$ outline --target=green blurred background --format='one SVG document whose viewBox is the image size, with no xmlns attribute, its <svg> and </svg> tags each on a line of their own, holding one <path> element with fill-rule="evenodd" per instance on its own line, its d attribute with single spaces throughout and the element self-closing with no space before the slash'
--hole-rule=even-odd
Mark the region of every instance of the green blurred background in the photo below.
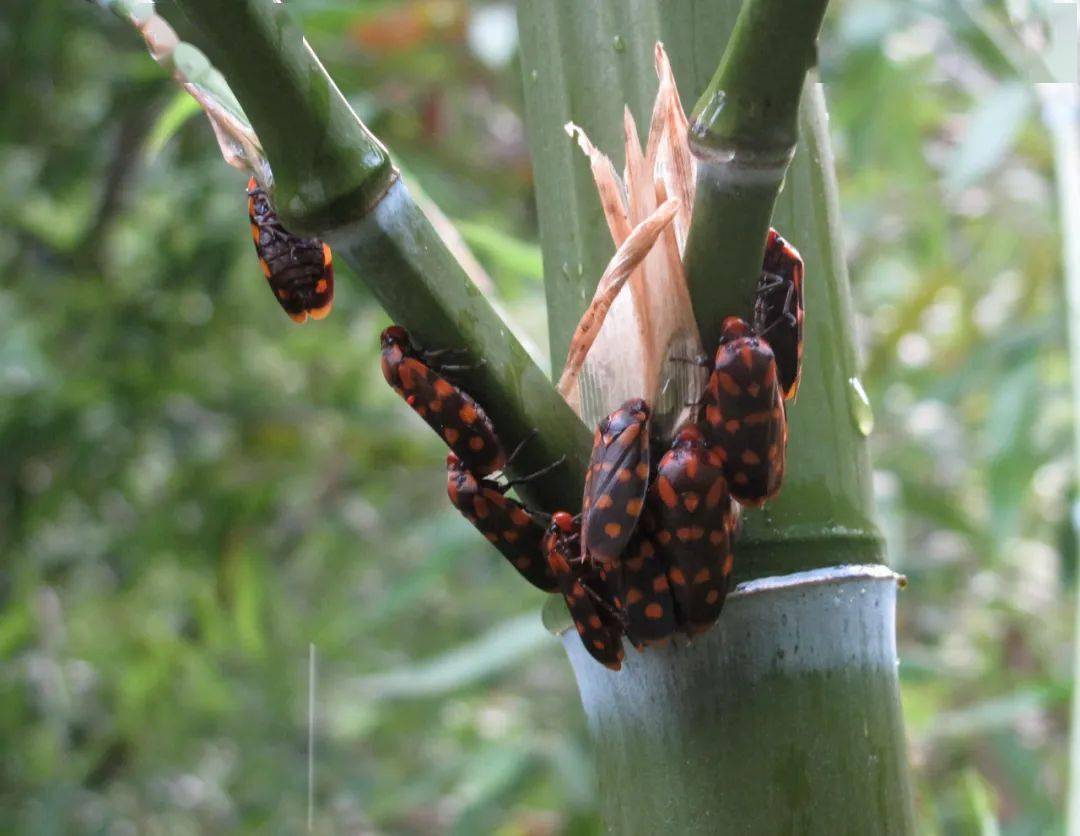
<svg viewBox="0 0 1080 836">
<path fill-rule="evenodd" d="M 247 233 L 243 175 L 223 165 L 206 121 L 151 61 L 131 28 L 81 0 L 6 0 L 0 16 L 0 620 L 0 830 L 25 833 L 301 832 L 307 825 L 308 644 L 317 648 L 315 825 L 318 832 L 588 834 L 600 831 L 584 719 L 561 647 L 539 625 L 540 599 L 447 505 L 441 444 L 382 382 L 376 334 L 388 320 L 339 260 L 336 309 L 328 321 L 295 327 L 267 293 Z M 1075 544 L 1068 521 L 1073 489 L 1067 351 L 1052 156 L 1034 92 L 1001 57 L 985 15 L 1003 20 L 1001 4 L 836 0 L 820 46 L 868 389 L 875 411 L 876 486 L 893 565 L 911 580 L 900 601 L 901 676 L 922 832 L 1040 834 L 1063 828 Z M 538 344 L 545 343 L 540 262 L 511 3 L 292 1 L 316 48 L 356 108 L 407 171 L 456 223 L 493 278 L 506 309 Z M 158 9 L 186 34 L 191 25 L 166 1 Z"/>
</svg>

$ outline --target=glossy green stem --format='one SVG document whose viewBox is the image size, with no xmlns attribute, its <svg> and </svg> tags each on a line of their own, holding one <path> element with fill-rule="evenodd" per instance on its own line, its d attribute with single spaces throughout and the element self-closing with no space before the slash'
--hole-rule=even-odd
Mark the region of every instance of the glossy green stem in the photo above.
<svg viewBox="0 0 1080 836">
<path fill-rule="evenodd" d="M 815 43 L 828 0 L 745 0 L 722 60 L 691 116 L 690 147 L 699 164 L 694 217 L 685 254 L 687 279 L 704 345 L 716 345 L 724 316 L 735 314 L 749 319 L 770 218 L 798 139 L 799 102 L 806 77 L 815 59 Z"/>
<path fill-rule="evenodd" d="M 275 176 L 274 203 L 291 226 L 322 235 L 367 285 L 394 321 L 404 326 L 422 347 L 463 349 L 463 369 L 453 377 L 484 406 L 508 448 L 536 429 L 536 439 L 525 447 L 513 470 L 515 476 L 534 471 L 565 455 L 567 464 L 522 488 L 528 502 L 544 510 L 578 509 L 592 436 L 459 265 L 397 175 L 383 146 L 361 123 L 309 47 L 286 6 L 267 0 L 176 0 L 203 35 L 203 49 L 222 72 L 257 132 Z"/>
<path fill-rule="evenodd" d="M 292 229 L 304 233 L 315 233 L 345 218 L 365 214 L 398 177 L 385 148 L 360 121 L 304 39 L 302 30 L 286 5 L 267 0 L 176 0 L 176 4 L 195 23 L 204 39 L 203 46 L 213 63 L 224 75 L 258 135 L 273 169 L 275 206 Z"/>
</svg>

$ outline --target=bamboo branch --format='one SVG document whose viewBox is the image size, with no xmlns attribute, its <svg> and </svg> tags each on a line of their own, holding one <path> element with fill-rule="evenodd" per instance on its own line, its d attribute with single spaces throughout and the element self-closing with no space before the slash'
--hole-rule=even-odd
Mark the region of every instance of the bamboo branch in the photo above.
<svg viewBox="0 0 1080 836">
<path fill-rule="evenodd" d="M 241 127 L 249 125 L 273 169 L 275 207 L 296 232 L 321 234 L 365 282 L 393 320 L 407 328 L 421 346 L 463 349 L 469 353 L 471 367 L 455 375 L 463 387 L 483 404 L 507 446 L 513 446 L 535 429 L 540 432 L 516 460 L 515 475 L 534 471 L 565 455 L 566 464 L 522 488 L 527 500 L 545 509 L 577 508 L 590 446 L 590 434 L 459 264 L 399 178 L 384 147 L 359 120 L 301 34 L 301 30 L 283 4 L 267 0 L 178 0 L 177 5 L 205 36 L 202 45 L 213 64 L 203 67 L 226 90 L 214 99 L 237 104 L 226 108 Z M 202 54 L 189 45 L 182 51 L 156 49 L 153 36 L 160 21 L 175 46 L 175 34 L 144 0 L 100 0 L 101 4 L 140 27 L 156 60 L 175 74 L 175 58 Z"/>
<path fill-rule="evenodd" d="M 815 43 L 828 0 L 745 0 L 718 69 L 691 116 L 690 144 L 699 166 L 693 217 L 685 255 L 687 279 L 704 345 L 715 345 L 724 316 L 734 313 L 749 319 L 767 232 L 775 201 L 795 150 L 800 97 L 807 72 L 816 61 Z"/>
</svg>

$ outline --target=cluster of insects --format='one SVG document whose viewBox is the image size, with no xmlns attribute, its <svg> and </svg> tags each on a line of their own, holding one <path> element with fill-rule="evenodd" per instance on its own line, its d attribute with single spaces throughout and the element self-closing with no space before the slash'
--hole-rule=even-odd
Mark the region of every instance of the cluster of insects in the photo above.
<svg viewBox="0 0 1080 836">
<path fill-rule="evenodd" d="M 650 406 L 641 398 L 629 400 L 600 422 L 596 430 L 579 514 L 560 509 L 551 514 L 529 508 L 507 494 L 515 483 L 499 476 L 517 452 L 508 455 L 483 407 L 451 380 L 454 367 L 441 362 L 448 352 L 422 350 L 399 325 L 382 332 L 382 370 L 387 381 L 448 445 L 447 486 L 450 502 L 488 539 L 526 580 L 544 591 L 562 593 L 584 647 L 599 662 L 616 671 L 622 666 L 624 635 L 636 649 L 665 642 L 678 632 L 692 637 L 709 628 L 720 615 L 730 583 L 741 506 L 759 506 L 777 495 L 784 475 L 787 426 L 785 401 L 794 397 L 799 385 L 803 336 L 803 264 L 798 252 L 774 230 L 770 230 L 751 323 L 737 317 L 725 318 L 714 357 L 700 361 L 709 368 L 708 382 L 693 419 L 678 428 L 669 448 L 656 460 L 650 439 Z"/>
</svg>

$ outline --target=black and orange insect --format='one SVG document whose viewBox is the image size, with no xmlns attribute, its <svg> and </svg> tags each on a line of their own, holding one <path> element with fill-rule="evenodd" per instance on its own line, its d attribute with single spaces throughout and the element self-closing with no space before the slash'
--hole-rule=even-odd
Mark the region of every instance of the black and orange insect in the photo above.
<svg viewBox="0 0 1080 836">
<path fill-rule="evenodd" d="M 783 399 L 774 354 L 768 342 L 754 333 L 744 320 L 733 316 L 724 319 L 721 338 L 703 400 L 705 408 L 702 429 L 709 443 L 724 453 L 724 471 L 730 492 L 738 501 L 746 505 L 759 506 L 776 495 L 781 486 L 784 471 L 787 431 Z"/>
<path fill-rule="evenodd" d="M 661 557 L 652 538 L 639 531 L 632 539 L 619 563 L 613 567 L 602 569 L 602 575 L 614 591 L 614 603 L 622 615 L 625 634 L 639 651 L 645 645 L 658 645 L 666 643 L 677 629 L 676 610 L 670 587 L 666 562 Z"/>
<path fill-rule="evenodd" d="M 331 248 L 320 239 L 296 236 L 285 229 L 271 205 L 267 194 L 252 176 L 247 187 L 249 218 L 253 240 L 261 268 L 279 304 L 294 321 L 302 324 L 310 316 L 317 320 L 325 318 L 331 312 L 334 289 L 334 275 Z"/>
<path fill-rule="evenodd" d="M 701 430 L 693 423 L 680 427 L 670 449 L 661 459 L 649 493 L 647 508 L 657 548 L 668 563 L 667 575 L 680 626 L 690 635 L 698 634 L 713 624 L 720 615 L 728 589 L 733 563 L 732 543 L 738 512 L 730 497 L 724 472 L 724 453 L 708 444 Z"/>
<path fill-rule="evenodd" d="M 432 368 L 433 352 L 424 352 L 414 346 L 406 330 L 396 325 L 383 330 L 381 337 L 382 355 L 381 364 L 385 379 L 440 436 L 469 471 L 480 477 L 487 476 L 505 465 L 506 457 L 490 419 L 475 400 Z"/>
<path fill-rule="evenodd" d="M 800 380 L 803 348 L 804 313 L 804 264 L 799 252 L 774 229 L 770 228 L 760 278 L 757 286 L 753 320 L 754 330 L 768 341 L 775 357 L 780 381 L 785 400 L 796 396 Z"/>
<path fill-rule="evenodd" d="M 525 579 L 542 590 L 552 593 L 559 588 L 548 563 L 542 546 L 546 529 L 522 504 L 505 494 L 513 483 L 501 484 L 493 479 L 476 476 L 466 469 L 458 457 L 452 453 L 447 456 L 447 490 L 451 502 L 500 552 Z"/>
<path fill-rule="evenodd" d="M 581 533 L 579 520 L 563 510 L 554 514 L 544 539 L 544 550 L 549 567 L 557 581 L 583 646 L 598 662 L 615 671 L 620 670 L 624 654 L 622 643 L 623 628 L 620 618 L 609 602 L 610 595 L 598 570 L 591 568 L 577 557 L 578 543 Z"/>
<path fill-rule="evenodd" d="M 583 496 L 582 557 L 607 565 L 617 560 L 633 534 L 643 509 L 650 471 L 649 436 L 650 409 L 644 400 L 638 398 L 629 400 L 600 422 L 596 430 Z"/>
</svg>

